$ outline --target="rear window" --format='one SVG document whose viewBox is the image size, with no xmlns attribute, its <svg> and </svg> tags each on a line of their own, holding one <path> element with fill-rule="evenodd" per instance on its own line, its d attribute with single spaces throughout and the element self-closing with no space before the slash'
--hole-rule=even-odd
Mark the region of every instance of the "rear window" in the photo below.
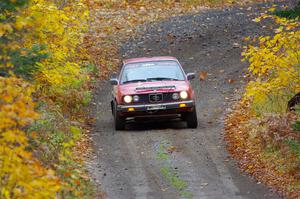
<svg viewBox="0 0 300 199">
<path fill-rule="evenodd" d="M 185 77 L 183 72 L 181 68 L 177 62 L 175 61 L 155 61 L 151 62 L 143 62 L 126 64 L 124 67 L 121 78 L 121 84 L 127 83 L 129 82 L 158 81 L 171 80 L 176 81 L 180 81 L 185 80 Z"/>
</svg>

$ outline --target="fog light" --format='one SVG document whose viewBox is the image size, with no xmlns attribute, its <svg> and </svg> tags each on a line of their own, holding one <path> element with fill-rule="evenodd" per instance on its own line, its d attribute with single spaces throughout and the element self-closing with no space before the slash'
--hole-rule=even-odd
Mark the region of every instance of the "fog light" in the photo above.
<svg viewBox="0 0 300 199">
<path fill-rule="evenodd" d="M 179 104 L 179 107 L 182 108 L 186 107 L 186 104 Z"/>
<path fill-rule="evenodd" d="M 180 97 L 178 93 L 173 93 L 172 98 L 174 100 L 178 100 Z"/>
<path fill-rule="evenodd" d="M 129 113 L 130 112 L 135 111 L 135 109 L 133 108 L 128 108 Z"/>
<path fill-rule="evenodd" d="M 139 101 L 139 97 L 140 96 L 137 95 L 133 96 L 133 100 L 134 102 L 138 102 Z"/>
</svg>

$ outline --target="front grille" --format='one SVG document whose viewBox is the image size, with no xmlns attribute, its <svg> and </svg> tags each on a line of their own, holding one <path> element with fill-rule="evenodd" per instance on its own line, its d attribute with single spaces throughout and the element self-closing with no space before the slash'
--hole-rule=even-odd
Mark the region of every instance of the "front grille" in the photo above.
<svg viewBox="0 0 300 199">
<path fill-rule="evenodd" d="M 160 94 L 149 94 L 149 102 L 155 103 L 158 102 L 162 102 L 163 100 L 163 94 L 159 93 Z"/>
<path fill-rule="evenodd" d="M 171 102 L 176 101 L 172 99 L 172 94 L 174 93 L 154 93 L 152 94 L 142 94 L 138 95 L 140 98 L 139 103 L 152 103 L 167 102 Z M 157 94 L 162 95 L 162 100 L 160 101 L 155 101 L 150 99 L 150 95 L 154 95 Z"/>
</svg>

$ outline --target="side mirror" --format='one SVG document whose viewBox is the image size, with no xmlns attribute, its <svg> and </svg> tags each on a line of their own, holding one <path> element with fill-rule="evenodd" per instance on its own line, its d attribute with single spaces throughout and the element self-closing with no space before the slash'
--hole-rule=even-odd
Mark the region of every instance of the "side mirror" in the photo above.
<svg viewBox="0 0 300 199">
<path fill-rule="evenodd" d="M 186 75 L 188 80 L 191 80 L 195 78 L 195 73 L 189 73 Z"/>
<path fill-rule="evenodd" d="M 118 79 L 116 78 L 112 78 L 109 80 L 111 85 L 118 85 L 119 83 Z"/>
</svg>

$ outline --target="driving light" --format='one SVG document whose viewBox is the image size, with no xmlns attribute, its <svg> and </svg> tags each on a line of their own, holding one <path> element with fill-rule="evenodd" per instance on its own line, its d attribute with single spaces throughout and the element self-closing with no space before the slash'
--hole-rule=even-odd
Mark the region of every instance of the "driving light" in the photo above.
<svg viewBox="0 0 300 199">
<path fill-rule="evenodd" d="M 174 100 L 178 100 L 180 97 L 178 93 L 173 93 L 172 98 Z"/>
<path fill-rule="evenodd" d="M 187 99 L 188 97 L 188 93 L 185 91 L 181 91 L 180 94 L 180 98 L 183 99 Z"/>
<path fill-rule="evenodd" d="M 135 111 L 135 109 L 133 108 L 128 108 L 128 111 L 131 112 Z"/>
<path fill-rule="evenodd" d="M 186 107 L 186 104 L 180 104 L 179 107 L 182 108 Z"/>
<path fill-rule="evenodd" d="M 123 98 L 125 103 L 131 103 L 132 101 L 132 96 L 125 95 L 127 96 L 123 96 L 125 97 Z"/>
<path fill-rule="evenodd" d="M 140 96 L 137 95 L 133 96 L 133 100 L 134 102 L 138 102 L 139 101 L 139 97 Z"/>
</svg>

